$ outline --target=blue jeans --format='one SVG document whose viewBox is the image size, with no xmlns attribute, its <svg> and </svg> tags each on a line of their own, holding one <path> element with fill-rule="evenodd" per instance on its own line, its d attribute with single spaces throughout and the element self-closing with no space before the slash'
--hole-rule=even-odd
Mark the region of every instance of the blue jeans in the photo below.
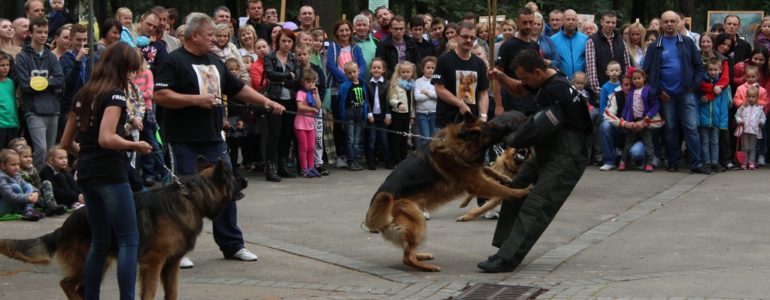
<svg viewBox="0 0 770 300">
<path fill-rule="evenodd" d="M 162 149 L 155 136 L 155 129 L 150 128 L 150 126 L 146 126 L 140 133 L 140 139 L 146 142 L 152 146 L 153 150 L 151 153 L 141 156 L 141 161 L 142 175 L 145 180 L 161 181 L 168 175 L 164 167 L 165 163 Z"/>
<path fill-rule="evenodd" d="M 616 165 L 615 147 L 622 148 L 625 143 L 625 133 L 622 129 L 613 126 L 607 121 L 602 121 L 599 127 L 599 137 L 601 141 L 601 145 L 603 154 L 603 163 L 609 165 Z M 638 139 L 629 151 L 629 155 L 632 161 L 639 164 L 643 164 L 645 159 L 645 148 L 642 141 Z"/>
<path fill-rule="evenodd" d="M 120 299 L 134 299 L 137 268 L 137 258 L 139 242 L 139 237 L 133 193 L 128 183 L 110 184 L 99 185 L 79 182 L 79 186 L 84 196 L 86 212 L 92 236 L 91 243 L 85 266 L 85 299 L 99 299 L 100 287 L 106 259 L 111 247 L 112 236 L 114 232 L 118 245 L 117 265 L 118 281 L 120 292 Z"/>
<path fill-rule="evenodd" d="M 202 156 L 212 163 L 222 159 L 226 168 L 232 168 L 225 142 L 219 142 L 185 143 L 169 143 L 170 156 L 172 160 L 172 169 L 178 175 L 188 175 L 196 173 L 197 165 L 197 156 Z M 212 221 L 213 227 L 213 233 L 215 241 L 226 258 L 230 258 L 238 251 L 244 247 L 243 237 L 240 229 L 237 224 L 237 209 L 235 201 L 229 201 L 217 217 Z"/>
<path fill-rule="evenodd" d="M 688 154 L 691 159 L 691 169 L 702 166 L 700 139 L 698 129 L 699 120 L 698 101 L 693 93 L 688 93 L 678 96 L 671 96 L 669 101 L 661 101 L 661 107 L 665 122 L 666 120 L 664 135 L 666 154 L 669 166 L 678 166 L 680 158 L 680 152 L 679 131 L 680 123 L 684 133 L 684 138 Z"/>
<path fill-rule="evenodd" d="M 429 136 L 433 136 L 436 130 L 435 120 L 436 118 L 436 113 L 435 112 L 431 113 L 416 113 L 416 121 L 419 127 L 420 135 L 428 137 Z M 429 143 L 429 139 L 420 139 L 421 145 L 425 145 Z"/>
<path fill-rule="evenodd" d="M 700 127 L 701 151 L 704 163 L 716 164 L 719 163 L 719 128 L 713 127 Z"/>
<path fill-rule="evenodd" d="M 346 125 L 345 123 L 346 141 L 346 156 L 348 163 L 355 161 L 358 156 L 358 145 L 361 143 L 363 135 L 363 129 L 362 125 L 364 125 L 363 114 L 363 108 L 351 108 L 346 108 L 345 115 Z"/>
<path fill-rule="evenodd" d="M 391 160 L 388 139 L 388 133 L 384 131 L 371 128 L 366 128 L 367 138 L 367 145 L 366 150 L 367 162 L 374 162 L 377 150 L 382 151 L 382 160 L 387 161 Z M 384 113 L 379 115 L 374 115 L 374 126 L 378 128 L 386 128 L 384 121 L 385 117 Z"/>
<path fill-rule="evenodd" d="M 14 202 L 8 201 L 4 201 L 0 198 L 0 215 L 15 213 L 20 211 L 24 211 L 28 209 L 33 209 L 34 207 L 33 203 L 18 204 Z M 10 185 L 13 193 L 18 194 L 28 194 L 35 191 L 34 187 L 28 183 L 21 185 L 14 183 Z M 44 201 L 42 195 L 40 195 L 39 199 L 40 203 Z"/>
</svg>

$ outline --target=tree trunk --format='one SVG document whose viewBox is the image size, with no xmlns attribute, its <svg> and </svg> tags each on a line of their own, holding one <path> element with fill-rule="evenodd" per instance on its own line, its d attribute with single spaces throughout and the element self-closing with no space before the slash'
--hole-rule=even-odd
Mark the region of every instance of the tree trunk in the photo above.
<svg viewBox="0 0 770 300">
<path fill-rule="evenodd" d="M 342 12 L 341 8 L 342 2 L 341 0 L 305 0 L 302 4 L 312 6 L 315 10 L 316 16 L 320 17 L 320 26 L 328 33 L 332 32 L 333 24 L 341 18 Z M 346 16 L 347 20 L 352 20 L 353 16 Z"/>
</svg>

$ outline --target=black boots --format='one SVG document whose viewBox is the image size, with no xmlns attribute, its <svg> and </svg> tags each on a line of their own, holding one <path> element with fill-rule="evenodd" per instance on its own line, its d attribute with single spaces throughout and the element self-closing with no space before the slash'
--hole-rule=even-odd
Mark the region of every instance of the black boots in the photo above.
<svg viewBox="0 0 770 300">
<path fill-rule="evenodd" d="M 274 162 L 268 161 L 265 164 L 265 176 L 267 181 L 276 182 L 281 182 L 282 178 L 278 176 L 276 167 Z"/>
<path fill-rule="evenodd" d="M 280 177 L 287 178 L 295 178 L 297 177 L 295 173 L 291 172 L 287 166 L 287 159 L 281 159 L 278 168 L 278 174 Z"/>
</svg>

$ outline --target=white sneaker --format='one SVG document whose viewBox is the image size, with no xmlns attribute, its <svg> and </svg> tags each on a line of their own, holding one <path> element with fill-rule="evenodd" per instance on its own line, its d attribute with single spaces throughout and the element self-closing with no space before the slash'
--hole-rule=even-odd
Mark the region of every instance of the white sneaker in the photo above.
<svg viewBox="0 0 770 300">
<path fill-rule="evenodd" d="M 495 219 L 499 218 L 499 212 L 494 209 L 488 211 L 484 214 L 484 218 L 487 219 Z"/>
<path fill-rule="evenodd" d="M 336 161 L 335 166 L 338 168 L 347 168 L 347 164 L 345 158 L 341 156 L 340 156 L 336 158 Z"/>
<path fill-rule="evenodd" d="M 759 155 L 757 159 L 757 165 L 762 166 L 764 166 L 766 164 L 766 160 L 764 155 Z"/>
<path fill-rule="evenodd" d="M 423 215 L 426 220 L 430 220 L 430 216 L 429 212 L 425 209 L 423 209 Z"/>
<path fill-rule="evenodd" d="M 180 261 L 180 268 L 183 269 L 193 268 L 194 264 L 187 256 L 184 256 Z"/>
<path fill-rule="evenodd" d="M 235 259 L 243 261 L 257 261 L 258 259 L 257 255 L 254 254 L 245 248 L 242 248 L 233 255 L 231 259 Z"/>
<path fill-rule="evenodd" d="M 599 169 L 601 171 L 606 171 L 611 170 L 615 168 L 615 166 L 610 164 L 606 164 L 602 165 Z"/>
</svg>

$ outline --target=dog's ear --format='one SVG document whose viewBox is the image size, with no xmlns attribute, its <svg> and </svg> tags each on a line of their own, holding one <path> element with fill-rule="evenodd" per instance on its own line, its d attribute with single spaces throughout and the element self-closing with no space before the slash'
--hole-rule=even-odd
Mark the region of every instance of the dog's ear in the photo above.
<svg viewBox="0 0 770 300">
<path fill-rule="evenodd" d="M 217 162 L 214 166 L 213 178 L 217 181 L 220 182 L 224 179 L 226 178 L 229 166 L 226 166 L 225 161 L 221 158 L 219 158 Z"/>
<path fill-rule="evenodd" d="M 202 170 L 211 166 L 211 164 L 204 156 L 200 155 L 197 158 L 197 172 L 199 172 Z"/>
</svg>

